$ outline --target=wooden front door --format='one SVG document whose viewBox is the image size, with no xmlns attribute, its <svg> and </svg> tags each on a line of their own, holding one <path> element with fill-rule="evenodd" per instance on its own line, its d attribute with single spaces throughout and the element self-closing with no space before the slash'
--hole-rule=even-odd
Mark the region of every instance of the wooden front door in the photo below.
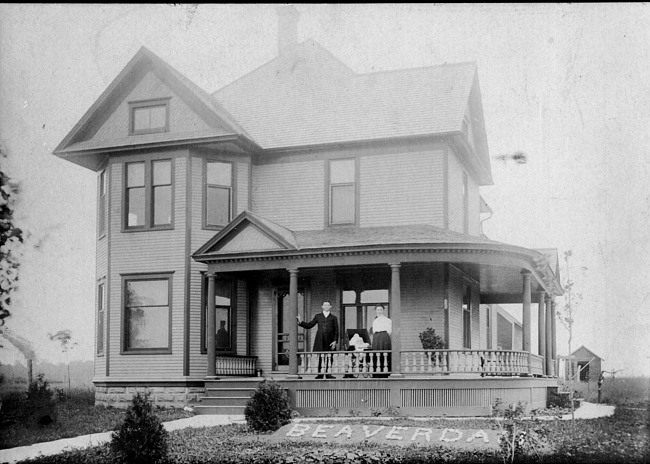
<svg viewBox="0 0 650 464">
<path fill-rule="evenodd" d="M 273 332 L 274 348 L 273 359 L 273 371 L 282 372 L 288 372 L 289 364 L 289 341 L 290 324 L 297 324 L 297 319 L 291 319 L 290 312 L 289 292 L 285 290 L 276 290 Z M 299 289 L 298 298 L 298 313 L 304 321 L 305 318 L 305 292 Z M 305 351 L 305 333 L 299 327 L 298 338 L 298 351 Z"/>
</svg>

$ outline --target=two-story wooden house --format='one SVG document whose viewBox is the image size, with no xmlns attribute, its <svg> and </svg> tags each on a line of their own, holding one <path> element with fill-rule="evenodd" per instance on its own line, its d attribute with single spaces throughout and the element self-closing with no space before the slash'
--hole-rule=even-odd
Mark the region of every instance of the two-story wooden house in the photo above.
<svg viewBox="0 0 650 464">
<path fill-rule="evenodd" d="M 492 180 L 476 64 L 463 63 L 358 75 L 311 39 L 299 44 L 282 36 L 279 56 L 210 96 L 146 48 L 137 53 L 55 150 L 57 156 L 98 172 L 98 185 L 95 379 L 97 403 L 125 404 L 137 388 L 148 388 L 159 403 L 181 405 L 201 398 L 204 412 L 240 412 L 243 399 L 220 398 L 253 388 L 260 375 L 283 381 L 297 410 L 308 413 L 370 411 L 391 407 L 409 414 L 487 414 L 495 397 L 508 401 L 525 400 L 531 407 L 543 406 L 554 375 L 555 337 L 552 298 L 563 293 L 556 273 L 543 253 L 490 240 L 481 234 L 480 214 L 484 205 L 478 189 Z M 310 320 L 325 299 L 331 301 L 340 325 L 339 349 L 331 356 L 333 380 L 316 380 L 319 353 L 310 352 L 314 334 L 297 326 L 297 316 Z M 393 324 L 391 352 L 369 352 L 355 359 L 347 350 L 347 330 L 371 327 L 375 304 L 383 304 Z M 522 350 L 497 349 L 497 303 L 523 304 Z M 427 327 L 433 327 L 446 343 L 446 350 L 423 350 L 418 335 Z M 540 305 L 538 354 L 531 346 L 531 302 Z M 383 368 L 387 378 L 372 377 Z"/>
</svg>

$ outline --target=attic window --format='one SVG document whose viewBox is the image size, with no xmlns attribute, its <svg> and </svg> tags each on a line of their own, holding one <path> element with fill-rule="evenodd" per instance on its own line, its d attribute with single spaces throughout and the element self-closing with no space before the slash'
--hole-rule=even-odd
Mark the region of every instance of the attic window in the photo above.
<svg viewBox="0 0 650 464">
<path fill-rule="evenodd" d="M 168 118 L 169 120 L 169 99 L 154 100 L 135 102 L 130 102 L 130 134 L 134 135 L 152 133 L 167 132 L 169 129 Z"/>
</svg>

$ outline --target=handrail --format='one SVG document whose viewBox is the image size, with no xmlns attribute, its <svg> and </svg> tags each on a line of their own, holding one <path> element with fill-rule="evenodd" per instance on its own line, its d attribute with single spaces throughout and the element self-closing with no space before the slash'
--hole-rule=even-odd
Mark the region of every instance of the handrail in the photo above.
<svg viewBox="0 0 650 464">
<path fill-rule="evenodd" d="M 356 377 L 360 376 L 367 377 L 374 375 L 388 376 L 391 372 L 391 351 L 387 350 L 371 350 L 367 351 L 334 351 L 298 352 L 298 360 L 299 374 L 304 375 L 327 375 L 342 374 L 346 377 Z"/>
<path fill-rule="evenodd" d="M 434 350 L 401 350 L 401 374 L 431 374 L 435 375 L 476 373 L 482 376 L 503 375 L 543 375 L 544 358 L 538 355 L 523 351 L 497 350 L 478 350 L 470 349 L 452 350 L 448 349 Z M 379 351 L 370 350 L 366 351 L 329 351 L 301 352 L 297 353 L 299 375 L 328 375 L 343 374 L 344 378 L 355 377 L 386 376 L 391 373 L 391 351 L 385 350 Z"/>
</svg>

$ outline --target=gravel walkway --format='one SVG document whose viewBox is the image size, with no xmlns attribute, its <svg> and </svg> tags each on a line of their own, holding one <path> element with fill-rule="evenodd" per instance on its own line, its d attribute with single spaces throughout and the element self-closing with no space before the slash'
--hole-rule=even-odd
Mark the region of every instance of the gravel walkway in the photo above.
<svg viewBox="0 0 650 464">
<path fill-rule="evenodd" d="M 94 434 L 81 436 L 73 438 L 62 439 L 50 442 L 39 443 L 32 445 L 0 450 L 0 463 L 13 463 L 31 458 L 57 454 L 64 451 L 101 445 L 110 441 L 111 432 L 103 432 Z M 207 427 L 246 422 L 243 415 L 230 416 L 224 415 L 197 415 L 192 417 L 166 422 L 164 424 L 166 430 L 171 431 L 190 427 L 195 428 Z"/>
</svg>

